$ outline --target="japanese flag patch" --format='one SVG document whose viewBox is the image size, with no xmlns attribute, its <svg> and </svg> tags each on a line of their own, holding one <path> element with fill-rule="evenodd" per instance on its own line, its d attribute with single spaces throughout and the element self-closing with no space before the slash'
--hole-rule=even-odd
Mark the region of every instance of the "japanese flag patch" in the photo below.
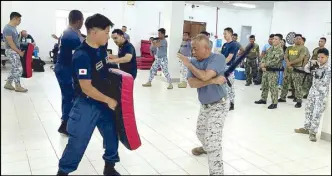
<svg viewBox="0 0 332 176">
<path fill-rule="evenodd" d="M 79 69 L 79 75 L 87 75 L 87 69 Z"/>
</svg>

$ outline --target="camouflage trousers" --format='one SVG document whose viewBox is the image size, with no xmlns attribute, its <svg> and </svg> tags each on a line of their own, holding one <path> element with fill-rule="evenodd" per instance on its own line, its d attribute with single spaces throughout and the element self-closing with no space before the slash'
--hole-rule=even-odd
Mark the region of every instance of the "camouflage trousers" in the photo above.
<svg viewBox="0 0 332 176">
<path fill-rule="evenodd" d="M 303 73 L 294 72 L 292 69 L 288 69 L 288 67 L 284 73 L 284 77 L 283 84 L 280 97 L 281 99 L 285 100 L 288 93 L 288 91 L 289 85 L 293 83 L 294 87 L 295 91 L 294 89 L 295 94 L 296 102 L 301 103 L 302 103 L 303 94 L 302 90 L 304 75 Z"/>
<path fill-rule="evenodd" d="M 252 79 L 257 77 L 258 67 L 257 63 L 257 59 L 255 58 L 256 59 L 251 59 L 247 58 L 245 64 L 246 81 L 249 85 L 250 84 L 252 83 Z"/>
<path fill-rule="evenodd" d="M 227 84 L 226 88 L 227 92 L 227 96 L 232 104 L 233 102 L 234 104 L 235 94 L 235 89 L 234 87 L 235 77 L 234 73 L 231 73 L 228 78 L 232 86 L 230 88 Z"/>
<path fill-rule="evenodd" d="M 167 79 L 168 83 L 171 83 L 172 82 L 171 79 L 168 69 L 168 59 L 167 57 L 161 58 L 157 58 L 157 56 L 151 67 L 150 72 L 149 81 L 150 83 L 153 79 L 158 70 L 159 66 L 161 68 L 164 74 Z"/>
<path fill-rule="evenodd" d="M 318 131 L 319 126 L 321 117 L 326 108 L 326 101 L 324 101 L 325 97 L 321 96 L 318 91 L 314 89 L 310 89 L 310 91 L 308 97 L 308 102 L 306 103 L 305 110 L 305 119 L 304 128 L 308 130 L 312 134 L 316 134 Z"/>
<path fill-rule="evenodd" d="M 311 87 L 312 85 L 313 77 L 310 73 L 310 75 L 308 74 L 306 75 L 305 76 L 303 86 L 303 95 L 308 95 Z"/>
<path fill-rule="evenodd" d="M 222 175 L 224 174 L 222 154 L 222 133 L 225 119 L 229 110 L 229 104 L 228 100 L 223 99 L 218 102 L 201 106 L 200 111 L 199 117 L 198 117 L 196 134 L 203 146 L 203 149 L 207 152 L 208 158 L 209 169 L 210 175 Z"/>
<path fill-rule="evenodd" d="M 184 65 L 182 61 L 178 61 L 180 62 L 180 71 L 181 77 L 180 78 L 180 82 L 187 82 L 187 78 L 188 68 L 185 66 Z"/>
<path fill-rule="evenodd" d="M 278 102 L 278 79 L 279 73 L 277 72 L 270 72 L 264 71 L 262 77 L 262 90 L 261 99 L 265 101 L 267 100 L 269 89 L 271 93 L 272 104 L 277 104 Z"/>
<path fill-rule="evenodd" d="M 6 49 L 5 52 L 6 56 L 8 57 L 10 62 L 11 62 L 11 70 L 7 79 L 7 81 L 11 83 L 12 81 L 13 83 L 14 80 L 15 84 L 20 84 L 20 77 L 22 76 L 22 72 L 23 70 L 20 58 L 20 55 L 18 53 L 11 49 Z"/>
</svg>

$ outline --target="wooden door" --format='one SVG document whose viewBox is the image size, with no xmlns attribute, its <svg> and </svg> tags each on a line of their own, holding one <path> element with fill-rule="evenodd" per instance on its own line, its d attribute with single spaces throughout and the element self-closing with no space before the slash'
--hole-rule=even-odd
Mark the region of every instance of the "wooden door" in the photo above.
<svg viewBox="0 0 332 176">
<path fill-rule="evenodd" d="M 197 35 L 201 32 L 206 30 L 206 23 L 200 22 L 188 21 L 184 21 L 183 33 L 184 32 L 189 32 L 191 37 L 195 37 Z"/>
</svg>

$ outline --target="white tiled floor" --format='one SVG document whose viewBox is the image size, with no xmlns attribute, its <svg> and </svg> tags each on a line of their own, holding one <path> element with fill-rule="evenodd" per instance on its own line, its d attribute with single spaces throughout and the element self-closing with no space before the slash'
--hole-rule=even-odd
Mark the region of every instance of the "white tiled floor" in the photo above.
<svg viewBox="0 0 332 176">
<path fill-rule="evenodd" d="M 259 86 L 244 87 L 244 81 L 236 81 L 236 110 L 229 113 L 224 130 L 224 162 L 225 174 L 235 175 L 242 174 L 254 175 L 275 174 L 331 174 L 331 143 L 320 140 L 315 143 L 310 142 L 307 135 L 294 134 L 293 129 L 303 125 L 304 109 L 295 109 L 293 103 L 280 104 L 277 110 L 268 110 L 266 105 L 254 105 L 254 101 L 260 98 Z M 147 80 L 148 71 L 139 71 L 138 77 L 135 83 L 135 106 L 136 118 L 143 145 L 136 151 L 128 151 L 121 144 L 119 150 L 121 162 L 115 166 L 119 172 L 124 175 L 144 174 L 151 175 L 204 175 L 208 174 L 207 156 L 195 157 L 191 155 L 191 149 L 200 144 L 195 135 L 195 128 L 199 105 L 195 88 L 179 89 L 175 86 L 174 90 L 166 90 L 167 85 L 160 77 L 156 77 L 152 88 L 144 88 L 140 85 Z M 35 73 L 31 79 L 22 79 L 23 85 L 29 89 L 28 93 L 17 93 L 13 91 L 4 90 L 3 87 L 9 68 L 1 69 L 1 174 L 42 175 L 56 174 L 58 161 L 62 153 L 68 139 L 58 134 L 57 129 L 60 124 L 60 91 L 54 74 L 46 65 L 46 73 Z M 96 130 L 78 170 L 72 174 L 88 175 L 102 174 L 104 165 L 102 158 L 102 138 Z"/>
</svg>

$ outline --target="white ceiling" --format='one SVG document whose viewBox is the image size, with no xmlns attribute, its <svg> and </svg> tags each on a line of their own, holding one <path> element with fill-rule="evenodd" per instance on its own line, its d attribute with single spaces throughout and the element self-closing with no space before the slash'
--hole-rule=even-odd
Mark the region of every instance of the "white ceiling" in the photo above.
<svg viewBox="0 0 332 176">
<path fill-rule="evenodd" d="M 196 5 L 204 5 L 208 6 L 224 8 L 235 9 L 248 9 L 246 8 L 238 7 L 231 5 L 234 3 L 242 3 L 255 4 L 256 6 L 255 10 L 256 9 L 273 9 L 274 2 L 278 2 L 276 1 L 211 1 L 207 2 L 199 1 L 187 1 L 185 2 L 190 3 Z M 250 10 L 249 8 L 248 10 Z"/>
</svg>

